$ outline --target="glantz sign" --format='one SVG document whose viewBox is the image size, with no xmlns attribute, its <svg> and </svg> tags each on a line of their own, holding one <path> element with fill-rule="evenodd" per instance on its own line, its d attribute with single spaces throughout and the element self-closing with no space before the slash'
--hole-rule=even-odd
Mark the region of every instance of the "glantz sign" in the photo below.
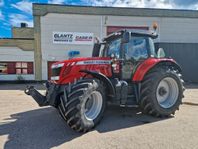
<svg viewBox="0 0 198 149">
<path fill-rule="evenodd" d="M 56 44 L 77 44 L 88 45 L 92 45 L 93 43 L 93 33 L 89 33 L 75 32 L 53 32 L 53 43 Z"/>
</svg>

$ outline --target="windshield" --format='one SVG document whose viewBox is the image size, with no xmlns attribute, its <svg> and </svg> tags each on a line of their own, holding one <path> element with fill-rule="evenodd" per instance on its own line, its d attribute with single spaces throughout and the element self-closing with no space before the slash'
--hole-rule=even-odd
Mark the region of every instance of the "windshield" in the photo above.
<svg viewBox="0 0 198 149">
<path fill-rule="evenodd" d="M 107 42 L 104 47 L 102 51 L 101 50 L 101 55 L 104 56 L 109 57 L 113 57 L 120 58 L 120 50 L 121 42 L 121 38 L 118 38 L 110 42 Z"/>
<path fill-rule="evenodd" d="M 124 58 L 128 60 L 132 59 L 136 61 L 147 58 L 148 57 L 148 53 L 147 51 L 148 47 L 147 40 L 149 38 L 141 37 L 132 37 L 129 42 L 124 44 L 123 46 L 124 52 Z"/>
</svg>

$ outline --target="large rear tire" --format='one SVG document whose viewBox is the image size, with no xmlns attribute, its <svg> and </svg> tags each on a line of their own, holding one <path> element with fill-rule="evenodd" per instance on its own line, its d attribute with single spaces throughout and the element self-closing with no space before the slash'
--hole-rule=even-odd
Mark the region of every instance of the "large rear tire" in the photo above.
<svg viewBox="0 0 198 149">
<path fill-rule="evenodd" d="M 106 105 L 106 99 L 105 88 L 102 83 L 98 80 L 90 79 L 85 79 L 79 81 L 71 86 L 71 89 L 67 96 L 67 102 L 65 99 L 64 95 L 60 96 L 60 103 L 58 107 L 59 111 L 61 115 L 69 126 L 74 130 L 78 132 L 86 132 L 88 131 L 97 125 L 102 118 Z"/>
<path fill-rule="evenodd" d="M 141 92 L 141 99 L 140 106 L 144 114 L 145 113 L 153 116 L 160 117 L 164 117 L 172 115 L 174 115 L 176 110 L 179 110 L 179 107 L 182 102 L 184 88 L 183 84 L 183 80 L 181 79 L 181 75 L 177 70 L 171 69 L 168 67 L 157 67 L 150 71 L 145 77 L 142 83 Z"/>
</svg>

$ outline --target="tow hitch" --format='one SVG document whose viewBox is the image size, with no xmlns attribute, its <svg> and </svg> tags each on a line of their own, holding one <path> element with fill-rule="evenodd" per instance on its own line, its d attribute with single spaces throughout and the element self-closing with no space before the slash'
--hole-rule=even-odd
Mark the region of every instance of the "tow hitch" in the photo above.
<svg viewBox="0 0 198 149">
<path fill-rule="evenodd" d="M 46 96 L 44 96 L 37 91 L 33 86 L 27 86 L 25 90 L 24 89 L 25 94 L 32 96 L 35 101 L 37 102 L 40 107 L 49 105 L 48 100 L 47 102 Z"/>
</svg>

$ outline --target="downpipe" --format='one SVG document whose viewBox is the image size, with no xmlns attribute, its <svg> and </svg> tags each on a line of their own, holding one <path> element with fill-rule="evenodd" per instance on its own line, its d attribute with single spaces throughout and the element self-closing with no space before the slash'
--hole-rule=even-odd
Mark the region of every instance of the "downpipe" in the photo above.
<svg viewBox="0 0 198 149">
<path fill-rule="evenodd" d="M 48 100 L 47 102 L 46 96 L 44 96 L 37 91 L 34 87 L 35 86 L 27 86 L 25 90 L 24 89 L 25 94 L 32 96 L 35 101 L 37 102 L 40 107 L 49 105 Z"/>
</svg>

